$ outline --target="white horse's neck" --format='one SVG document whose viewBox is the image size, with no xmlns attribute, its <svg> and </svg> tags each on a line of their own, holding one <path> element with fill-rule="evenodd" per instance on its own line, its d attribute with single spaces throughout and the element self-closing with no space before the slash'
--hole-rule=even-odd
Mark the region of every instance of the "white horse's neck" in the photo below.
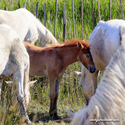
<svg viewBox="0 0 125 125">
<path fill-rule="evenodd" d="M 125 108 L 125 73 L 125 49 L 122 47 L 120 47 L 117 51 L 114 56 L 111 60 L 108 66 L 107 66 L 103 76 L 94 96 L 92 96 L 91 100 L 88 106 L 88 111 L 91 112 L 96 104 L 99 107 L 100 117 L 101 118 L 115 119 L 119 119 L 119 120 L 124 116 Z M 116 124 L 119 124 L 119 122 L 116 122 Z"/>
<path fill-rule="evenodd" d="M 48 29 L 47 29 L 37 18 L 35 22 L 37 27 L 38 33 L 38 40 L 40 44 L 41 42 L 42 46 L 44 46 L 47 44 L 59 45 L 57 44 L 59 44 L 57 40 L 56 39 Z"/>
</svg>

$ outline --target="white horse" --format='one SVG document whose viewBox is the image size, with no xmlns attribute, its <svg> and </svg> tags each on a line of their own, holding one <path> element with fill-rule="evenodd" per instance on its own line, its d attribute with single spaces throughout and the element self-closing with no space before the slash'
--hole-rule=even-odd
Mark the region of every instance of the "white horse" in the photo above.
<svg viewBox="0 0 125 125">
<path fill-rule="evenodd" d="M 89 41 L 91 45 L 91 49 L 93 54 L 93 56 L 97 69 L 97 70 L 95 73 L 91 74 L 89 72 L 82 64 L 81 73 L 77 72 L 75 73 L 77 74 L 80 76 L 81 76 L 79 84 L 82 85 L 83 93 L 85 97 L 87 106 L 92 95 L 94 94 L 97 87 L 97 83 L 98 73 L 100 71 L 104 71 L 106 66 L 108 65 L 111 58 L 116 51 L 117 49 L 121 44 L 121 33 L 124 32 L 125 21 L 123 20 L 114 19 L 106 22 L 102 21 L 99 22 L 95 28 L 90 36 Z"/>
<path fill-rule="evenodd" d="M 23 8 L 19 8 L 21 9 L 18 9 L 14 11 L 10 11 L 0 10 L 0 24 L 6 24 L 10 26 L 11 28 L 15 30 L 15 31 L 19 37 L 21 41 L 26 41 L 32 44 L 33 44 L 37 41 L 43 46 L 45 46 L 46 42 L 48 44 L 52 44 L 57 45 L 59 44 L 55 38 L 49 30 L 35 17 L 32 13 L 27 10 Z"/>
<path fill-rule="evenodd" d="M 23 44 L 24 43 L 20 41 L 17 35 L 14 30 L 7 25 L 3 24 L 0 24 L 0 94 L 1 96 L 1 91 L 2 79 L 6 78 L 7 77 L 13 78 L 14 83 L 18 83 L 13 87 L 12 88 L 12 93 L 15 87 L 17 89 L 16 96 L 17 94 L 17 99 L 20 104 L 20 107 L 21 113 L 24 117 L 25 115 L 26 121 L 27 123 L 31 123 L 28 117 L 27 112 L 26 112 L 29 101 L 30 94 L 29 89 L 29 83 L 28 85 L 29 77 L 29 56 Z"/>
<path fill-rule="evenodd" d="M 67 111 L 72 119 L 72 125 L 121 125 L 122 123 L 122 119 L 125 115 L 125 45 L 123 45 L 119 47 L 119 48 L 112 58 L 108 66 L 107 66 L 103 76 L 96 90 L 96 93 L 92 96 L 90 101 L 88 105 L 83 109 L 75 113 L 75 114 L 68 110 Z"/>
</svg>

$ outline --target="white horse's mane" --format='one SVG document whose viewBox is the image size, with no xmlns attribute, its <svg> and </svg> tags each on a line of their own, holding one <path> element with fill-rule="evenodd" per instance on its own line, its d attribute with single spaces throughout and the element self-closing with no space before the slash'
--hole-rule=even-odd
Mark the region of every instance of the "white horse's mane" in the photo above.
<svg viewBox="0 0 125 125">
<path fill-rule="evenodd" d="M 121 46 L 120 46 L 117 51 L 111 59 L 109 65 L 107 66 L 103 76 L 97 89 L 96 88 L 96 93 L 92 96 L 88 106 L 85 108 L 76 113 L 73 121 L 75 121 L 75 119 L 79 118 L 78 124 L 82 125 L 87 116 L 85 115 L 86 110 L 88 114 L 91 114 L 95 106 L 98 106 L 99 110 L 99 118 L 104 119 L 119 119 L 120 123 L 118 122 L 100 122 L 99 124 L 103 125 L 104 124 L 109 124 L 118 125 L 121 123 L 122 119 L 125 114 L 125 47 Z"/>
<path fill-rule="evenodd" d="M 58 42 L 51 32 L 41 23 L 39 19 L 38 19 L 30 12 L 32 16 L 32 19 L 34 19 L 34 23 L 35 23 L 39 32 L 39 38 L 40 36 L 39 41 L 40 39 L 43 45 L 49 44 L 58 45 L 59 43 Z M 46 33 L 46 36 L 43 36 L 40 32 L 45 29 Z M 25 9 L 27 11 L 28 11 L 29 14 L 29 11 Z M 41 40 L 41 38 L 42 38 L 42 39 Z"/>
</svg>

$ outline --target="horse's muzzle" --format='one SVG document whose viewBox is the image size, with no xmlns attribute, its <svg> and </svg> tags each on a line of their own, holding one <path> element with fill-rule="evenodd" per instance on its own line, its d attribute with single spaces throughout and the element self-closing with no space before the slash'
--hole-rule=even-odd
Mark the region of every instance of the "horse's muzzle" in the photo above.
<svg viewBox="0 0 125 125">
<path fill-rule="evenodd" d="M 96 70 L 96 66 L 89 66 L 89 71 L 90 73 L 94 73 Z"/>
</svg>

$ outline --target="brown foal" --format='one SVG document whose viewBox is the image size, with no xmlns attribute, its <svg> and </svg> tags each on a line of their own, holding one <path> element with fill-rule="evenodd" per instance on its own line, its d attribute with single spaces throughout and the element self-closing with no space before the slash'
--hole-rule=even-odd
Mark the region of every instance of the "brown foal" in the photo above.
<svg viewBox="0 0 125 125">
<path fill-rule="evenodd" d="M 57 114 L 57 102 L 59 90 L 59 84 L 63 74 L 67 67 L 68 66 L 73 63 L 77 61 L 79 61 L 92 73 L 96 71 L 95 63 L 94 62 L 91 53 L 90 49 L 90 45 L 88 41 L 74 39 L 69 41 L 68 41 L 61 45 L 56 46 L 44 47 L 39 47 L 29 44 L 31 43 L 25 42 L 24 43 L 24 44 L 30 57 L 30 73 L 31 75 L 40 76 L 48 76 L 49 80 L 50 94 L 50 112 L 49 110 L 50 115 L 57 119 L 59 118 Z"/>
</svg>

